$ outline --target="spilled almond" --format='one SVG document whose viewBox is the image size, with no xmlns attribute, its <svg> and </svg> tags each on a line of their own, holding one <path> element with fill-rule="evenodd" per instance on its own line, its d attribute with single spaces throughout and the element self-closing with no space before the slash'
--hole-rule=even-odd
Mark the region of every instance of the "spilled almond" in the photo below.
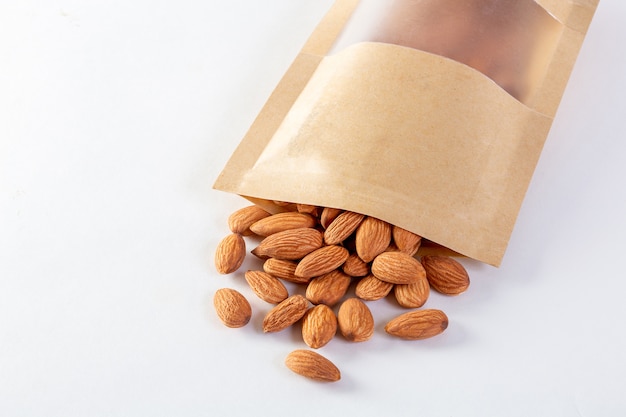
<svg viewBox="0 0 626 417">
<path fill-rule="evenodd" d="M 457 295 L 467 290 L 470 284 L 469 275 L 463 266 L 457 261 L 451 257 L 447 256 L 424 256 L 421 261 L 426 272 L 426 276 L 431 286 L 438 292 L 448 295 Z"/>
<path fill-rule="evenodd" d="M 448 318 L 443 311 L 434 309 L 427 309 L 408 312 L 396 317 L 387 323 L 384 330 L 390 335 L 409 340 L 417 340 L 429 338 L 441 334 L 448 326 Z"/>
<path fill-rule="evenodd" d="M 269 303 L 276 304 L 280 303 L 288 297 L 288 291 L 283 283 L 277 278 L 263 271 L 248 270 L 244 275 L 247 282 L 256 295 L 263 300 Z"/>
<path fill-rule="evenodd" d="M 308 302 L 302 295 L 293 295 L 281 302 L 269 311 L 264 318 L 263 323 L 263 331 L 267 333 L 281 331 L 295 323 L 303 317 L 308 308 Z"/>
<path fill-rule="evenodd" d="M 220 241 L 216 247 L 215 256 L 215 267 L 220 274 L 229 274 L 239 269 L 245 259 L 246 251 L 245 241 L 241 235 L 236 233 L 232 233 Z"/>
<path fill-rule="evenodd" d="M 356 298 L 350 298 L 343 302 L 340 307 L 337 315 L 339 330 L 346 340 L 353 342 L 361 342 L 369 340 L 372 336 L 374 331 L 374 320 L 371 312 L 364 302 Z"/>
<path fill-rule="evenodd" d="M 313 351 L 302 349 L 298 349 L 288 354 L 285 360 L 286 366 L 295 373 L 311 379 L 323 382 L 335 382 L 340 380 L 341 376 L 340 370 L 330 360 L 318 353 Z"/>
<path fill-rule="evenodd" d="M 319 304 L 309 309 L 303 318 L 302 325 L 302 336 L 305 343 L 310 347 L 316 349 L 323 347 L 335 336 L 337 329 L 337 317 L 330 307 L 323 304 Z"/>
<path fill-rule="evenodd" d="M 236 328 L 245 326 L 250 320 L 252 313 L 251 306 L 245 297 L 236 290 L 228 288 L 223 288 L 216 291 L 213 299 L 214 307 L 219 318 L 227 327 Z"/>
<path fill-rule="evenodd" d="M 426 276 L 425 270 L 417 259 L 405 253 L 397 251 L 385 252 L 379 255 L 373 260 L 371 268 L 372 274 L 381 280 L 394 284 L 409 284 L 417 281 Z"/>
</svg>

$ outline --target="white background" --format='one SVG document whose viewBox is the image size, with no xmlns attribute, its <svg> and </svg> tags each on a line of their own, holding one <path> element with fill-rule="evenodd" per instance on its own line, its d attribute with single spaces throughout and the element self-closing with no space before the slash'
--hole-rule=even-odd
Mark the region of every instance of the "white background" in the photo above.
<svg viewBox="0 0 626 417">
<path fill-rule="evenodd" d="M 300 415 L 545 416 L 626 416 L 626 334 L 625 330 L 626 168 L 626 1 L 601 0 L 523 206 L 503 264 L 499 269 L 464 261 L 473 279 L 470 291 L 456 298 L 433 295 L 426 306 L 446 310 L 451 322 L 445 334 L 419 343 L 393 340 L 381 331 L 385 321 L 400 311 L 386 300 L 370 304 L 378 323 L 372 341 L 351 345 L 338 337 L 320 351 L 341 367 L 343 379 L 335 384 L 317 384 L 292 373 L 282 364 L 286 353 L 305 346 L 295 330 L 266 336 L 259 329 L 263 313 L 270 308 L 251 293 L 240 273 L 222 277 L 213 270 L 213 251 L 227 231 L 226 216 L 246 201 L 211 189 L 216 177 L 293 58 L 333 1 L 275 0 L 190 1 L 0 0 L 0 415 L 4 417 Z M 255 313 L 249 326 L 235 330 L 224 327 L 213 312 L 212 295 L 219 287 L 235 287 L 250 298 Z M 243 268 L 259 266 L 252 259 Z"/>
</svg>

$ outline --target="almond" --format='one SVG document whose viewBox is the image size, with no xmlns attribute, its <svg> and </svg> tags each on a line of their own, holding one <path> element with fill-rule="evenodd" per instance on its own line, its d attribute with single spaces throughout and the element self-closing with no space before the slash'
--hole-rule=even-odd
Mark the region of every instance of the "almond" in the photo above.
<svg viewBox="0 0 626 417">
<path fill-rule="evenodd" d="M 359 257 L 365 262 L 370 262 L 379 254 L 385 251 L 391 241 L 391 224 L 373 217 L 366 217 L 357 228 L 355 236 L 356 250 Z"/>
<path fill-rule="evenodd" d="M 269 311 L 264 318 L 263 323 L 263 332 L 277 332 L 285 329 L 295 323 L 303 317 L 308 308 L 308 301 L 302 296 L 296 294 L 284 300 Z"/>
<path fill-rule="evenodd" d="M 285 363 L 287 367 L 295 373 L 314 380 L 326 382 L 334 382 L 340 380 L 341 377 L 339 369 L 328 359 L 316 352 L 308 350 L 301 349 L 291 352 L 286 358 Z"/>
<path fill-rule="evenodd" d="M 231 214 L 228 219 L 228 225 L 230 230 L 234 233 L 241 234 L 245 236 L 253 234 L 249 229 L 252 224 L 261 219 L 270 216 L 270 213 L 256 205 L 252 205 L 239 209 Z"/>
<path fill-rule="evenodd" d="M 330 246 L 325 246 L 310 253 L 300 260 L 295 271 L 295 275 L 304 278 L 310 278 L 323 275 L 336 269 L 342 265 L 345 262 L 349 255 L 348 250 L 340 246 L 334 245 L 328 245 Z"/>
<path fill-rule="evenodd" d="M 257 248 L 254 248 L 249 252 L 261 260 L 264 261 L 270 258 L 270 256 L 260 253 L 259 253 Z"/>
<path fill-rule="evenodd" d="M 245 278 L 251 288 L 257 296 L 268 303 L 277 304 L 281 302 L 287 298 L 289 294 L 285 286 L 278 278 L 274 277 L 267 273 L 262 271 L 256 271 L 250 270 L 245 273 Z"/>
<path fill-rule="evenodd" d="M 263 266 L 263 270 L 267 273 L 275 277 L 289 282 L 301 284 L 310 282 L 310 278 L 304 278 L 295 276 L 295 271 L 297 267 L 297 262 L 272 258 L 265 259 Z"/>
<path fill-rule="evenodd" d="M 355 293 L 358 298 L 368 301 L 373 301 L 381 299 L 388 295 L 394 286 L 393 284 L 383 281 L 370 274 L 359 281 L 355 289 Z"/>
<path fill-rule="evenodd" d="M 390 252 L 385 252 L 377 256 L 372 263 L 371 270 L 373 275 L 382 280 L 388 282 L 395 284 L 409 284 L 417 281 L 426 275 L 424 269 L 419 261 L 413 257 L 403 252 L 392 251 Z"/>
<path fill-rule="evenodd" d="M 323 347 L 335 336 L 337 328 L 337 319 L 335 314 L 330 307 L 323 304 L 319 304 L 308 310 L 303 319 L 302 326 L 302 336 L 305 343 L 310 347 L 316 349 Z"/>
<path fill-rule="evenodd" d="M 374 331 L 374 321 L 370 310 L 362 301 L 357 298 L 349 298 L 341 304 L 337 316 L 339 329 L 346 340 L 353 342 L 360 342 L 369 340 L 372 336 Z"/>
<path fill-rule="evenodd" d="M 394 286 L 394 295 L 399 305 L 406 308 L 418 308 L 423 306 L 429 298 L 430 292 L 430 287 L 428 281 L 425 276 L 413 283 L 409 284 L 398 284 Z"/>
<path fill-rule="evenodd" d="M 301 259 L 311 252 L 322 247 L 323 241 L 322 233 L 317 230 L 310 228 L 297 228 L 272 234 L 261 241 L 259 245 L 252 251 L 254 255 L 262 257 L 272 257 L 280 259 L 291 260 Z"/>
<path fill-rule="evenodd" d="M 443 311 L 434 309 L 427 309 L 423 310 L 417 310 L 405 313 L 393 319 L 386 324 L 385 331 L 389 334 L 403 339 L 412 340 L 426 339 L 437 335 L 443 332 L 448 327 L 448 318 Z"/>
<path fill-rule="evenodd" d="M 213 301 L 214 303 L 214 307 L 219 318 L 227 327 L 236 328 L 245 326 L 250 320 L 252 313 L 250 304 L 244 296 L 236 290 L 228 288 L 223 288 L 216 291 Z"/>
<path fill-rule="evenodd" d="M 246 255 L 245 241 L 241 235 L 236 233 L 230 234 L 220 241 L 216 248 L 215 255 L 215 264 L 217 271 L 221 274 L 228 274 L 236 271 L 242 264 Z"/>
<path fill-rule="evenodd" d="M 284 212 L 265 217 L 250 225 L 250 230 L 257 235 L 265 237 L 280 232 L 287 230 L 301 228 L 313 228 L 316 224 L 316 219 L 309 214 L 294 212 Z"/>
<path fill-rule="evenodd" d="M 421 261 L 426 272 L 426 276 L 431 286 L 438 292 L 448 295 L 457 295 L 467 290 L 470 284 L 469 276 L 466 270 L 459 262 L 452 258 L 447 256 L 436 256 L 422 256 Z"/>
<path fill-rule="evenodd" d="M 322 227 L 325 229 L 329 226 L 342 211 L 341 209 L 326 207 L 324 207 L 320 215 L 320 219 L 319 221 Z"/>
<path fill-rule="evenodd" d="M 324 240 L 327 245 L 339 244 L 353 233 L 361 223 L 365 216 L 361 214 L 349 211 L 344 211 L 336 217 L 334 221 L 327 227 L 324 233 Z"/>
<path fill-rule="evenodd" d="M 353 277 L 362 277 L 367 276 L 370 272 L 370 268 L 369 264 L 363 261 L 356 253 L 349 254 L 349 256 L 341 267 L 344 273 Z"/>
<path fill-rule="evenodd" d="M 422 238 L 418 235 L 407 230 L 397 226 L 393 226 L 392 231 L 393 242 L 394 242 L 399 251 L 406 253 L 412 256 L 416 254 L 421 244 Z"/>
<path fill-rule="evenodd" d="M 317 216 L 318 209 L 317 206 L 308 204 L 296 204 L 296 208 L 299 213 L 305 213 L 309 214 L 313 216 Z"/>
<path fill-rule="evenodd" d="M 337 269 L 319 277 L 314 278 L 308 283 L 306 291 L 306 297 L 312 304 L 324 304 L 330 306 L 334 305 L 341 300 L 346 293 L 351 282 L 351 278 Z"/>
</svg>

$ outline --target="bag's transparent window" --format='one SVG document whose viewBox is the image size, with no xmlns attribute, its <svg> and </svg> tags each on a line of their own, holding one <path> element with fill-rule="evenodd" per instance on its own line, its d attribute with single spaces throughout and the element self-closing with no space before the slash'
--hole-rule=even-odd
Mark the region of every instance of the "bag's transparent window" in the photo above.
<svg viewBox="0 0 626 417">
<path fill-rule="evenodd" d="M 490 78 L 510 94 L 522 102 L 528 103 L 541 83 L 563 28 L 562 24 L 552 17 L 549 13 L 533 0 L 362 0 L 331 52 L 336 52 L 354 43 L 365 41 L 389 43 L 413 48 L 440 55 L 470 66 Z"/>
</svg>

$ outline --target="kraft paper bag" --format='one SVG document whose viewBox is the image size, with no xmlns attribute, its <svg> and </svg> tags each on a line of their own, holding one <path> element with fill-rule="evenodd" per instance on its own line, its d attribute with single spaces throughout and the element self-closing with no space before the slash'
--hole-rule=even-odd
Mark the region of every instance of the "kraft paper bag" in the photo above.
<svg viewBox="0 0 626 417">
<path fill-rule="evenodd" d="M 274 212 L 282 209 L 272 201 L 284 201 L 345 209 L 373 216 L 411 231 L 454 252 L 496 266 L 501 263 L 522 202 L 574 64 L 599 0 L 365 0 L 338 0 L 321 21 L 276 88 L 214 184 L 215 189 L 238 194 Z"/>
</svg>

